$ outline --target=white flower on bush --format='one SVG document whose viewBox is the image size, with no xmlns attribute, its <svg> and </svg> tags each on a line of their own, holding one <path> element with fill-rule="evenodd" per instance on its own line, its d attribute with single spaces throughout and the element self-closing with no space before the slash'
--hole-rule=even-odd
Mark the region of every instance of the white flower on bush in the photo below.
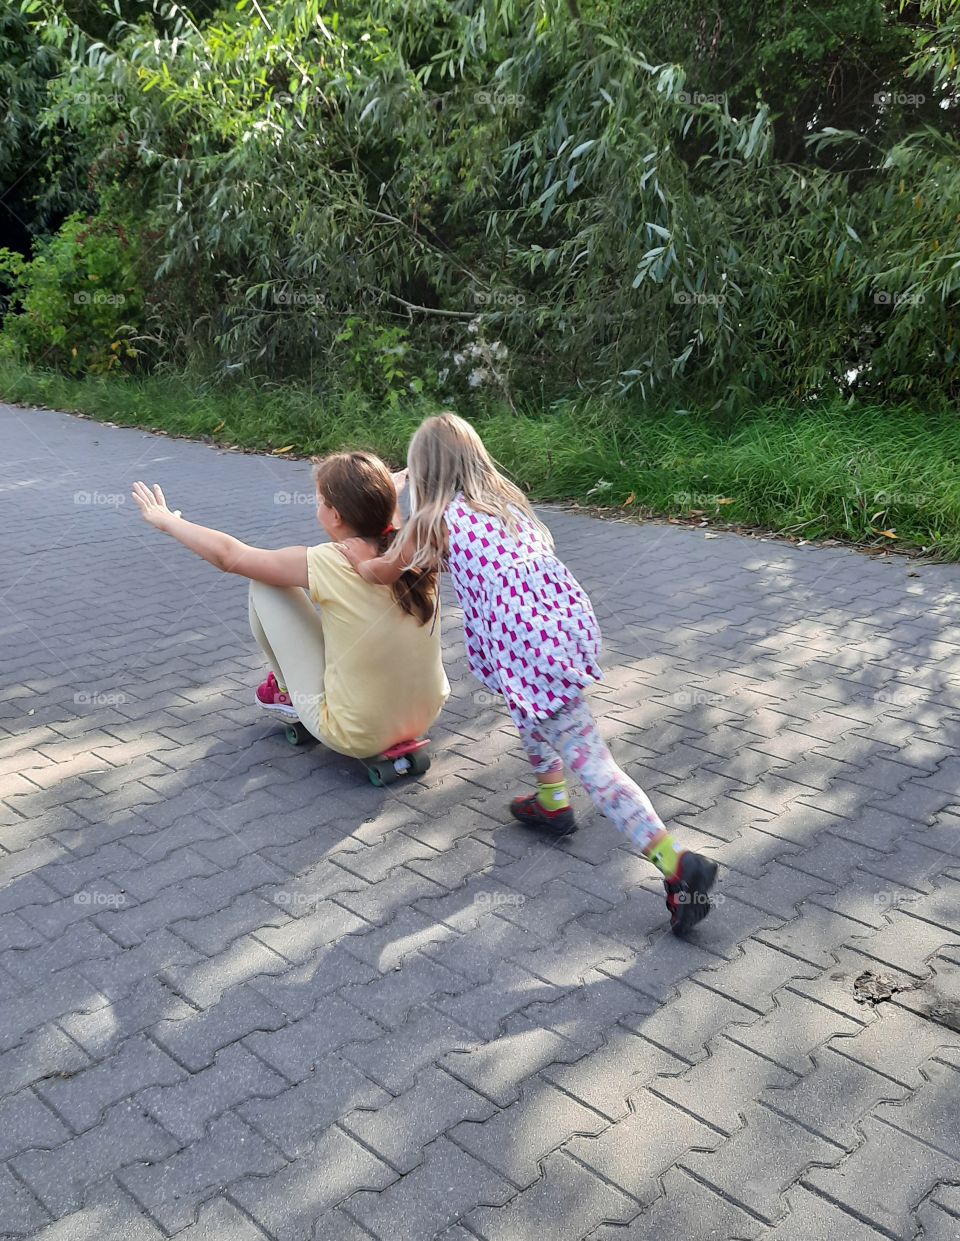
<svg viewBox="0 0 960 1241">
<path fill-rule="evenodd" d="M 453 367 L 447 367 L 438 373 L 438 381 L 443 384 L 452 370 L 465 374 L 466 383 L 474 390 L 486 384 L 499 390 L 503 397 L 513 406 L 506 369 L 502 365 L 508 359 L 509 349 L 500 339 L 489 343 L 482 337 L 482 320 L 478 317 L 467 323 L 467 331 L 474 339 L 469 340 L 459 351 L 445 352 L 442 357 L 451 361 Z"/>
</svg>

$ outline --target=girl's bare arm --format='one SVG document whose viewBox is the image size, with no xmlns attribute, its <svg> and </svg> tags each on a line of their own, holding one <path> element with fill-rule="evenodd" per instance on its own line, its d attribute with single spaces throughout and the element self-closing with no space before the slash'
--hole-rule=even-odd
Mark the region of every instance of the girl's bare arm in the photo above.
<svg viewBox="0 0 960 1241">
<path fill-rule="evenodd" d="M 392 585 L 403 575 L 406 557 L 402 547 L 399 555 L 393 556 L 384 555 L 378 556 L 366 540 L 358 537 L 349 539 L 336 546 L 363 579 L 374 584 Z M 404 539 L 401 533 L 397 541 Z"/>
<path fill-rule="evenodd" d="M 252 547 L 225 533 L 189 522 L 168 508 L 162 491 L 157 484 L 152 489 L 138 481 L 133 487 L 133 496 L 145 520 L 155 528 L 174 537 L 184 546 L 222 571 L 232 573 L 275 586 L 308 586 L 306 546 L 290 547 L 274 550 Z"/>
</svg>

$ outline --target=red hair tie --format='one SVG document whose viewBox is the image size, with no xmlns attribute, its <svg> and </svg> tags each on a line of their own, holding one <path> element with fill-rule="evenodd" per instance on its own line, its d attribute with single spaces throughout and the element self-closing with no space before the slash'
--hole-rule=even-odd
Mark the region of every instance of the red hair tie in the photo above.
<svg viewBox="0 0 960 1241">
<path fill-rule="evenodd" d="M 396 527 L 392 524 L 388 524 L 385 528 L 382 533 L 381 537 L 385 536 L 390 533 L 396 532 Z"/>
</svg>

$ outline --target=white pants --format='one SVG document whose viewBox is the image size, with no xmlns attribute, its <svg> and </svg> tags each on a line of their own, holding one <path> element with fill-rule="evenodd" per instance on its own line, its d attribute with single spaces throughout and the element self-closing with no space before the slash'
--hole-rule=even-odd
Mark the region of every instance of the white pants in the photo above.
<svg viewBox="0 0 960 1241">
<path fill-rule="evenodd" d="M 251 630 L 279 682 L 285 686 L 300 720 L 310 733 L 322 741 L 320 722 L 324 696 L 325 650 L 320 616 L 303 588 L 298 587 L 280 588 L 251 580 L 249 591 L 249 617 Z"/>
</svg>

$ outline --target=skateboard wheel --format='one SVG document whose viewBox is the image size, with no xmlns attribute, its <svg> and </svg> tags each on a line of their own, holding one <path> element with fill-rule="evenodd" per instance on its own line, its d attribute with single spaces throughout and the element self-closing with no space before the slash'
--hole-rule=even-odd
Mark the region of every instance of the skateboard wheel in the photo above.
<svg viewBox="0 0 960 1241">
<path fill-rule="evenodd" d="M 285 736 L 289 744 L 293 746 L 299 746 L 305 743 L 308 739 L 308 735 L 306 731 L 300 723 L 286 725 L 285 732 Z"/>
<path fill-rule="evenodd" d="M 430 756 L 422 750 L 415 753 L 410 756 L 410 774 L 415 775 L 422 775 L 428 770 L 431 764 Z"/>
<path fill-rule="evenodd" d="M 379 788 L 392 783 L 399 779 L 401 774 L 395 768 L 394 764 L 389 761 L 380 761 L 367 764 L 368 774 L 372 784 Z"/>
</svg>

